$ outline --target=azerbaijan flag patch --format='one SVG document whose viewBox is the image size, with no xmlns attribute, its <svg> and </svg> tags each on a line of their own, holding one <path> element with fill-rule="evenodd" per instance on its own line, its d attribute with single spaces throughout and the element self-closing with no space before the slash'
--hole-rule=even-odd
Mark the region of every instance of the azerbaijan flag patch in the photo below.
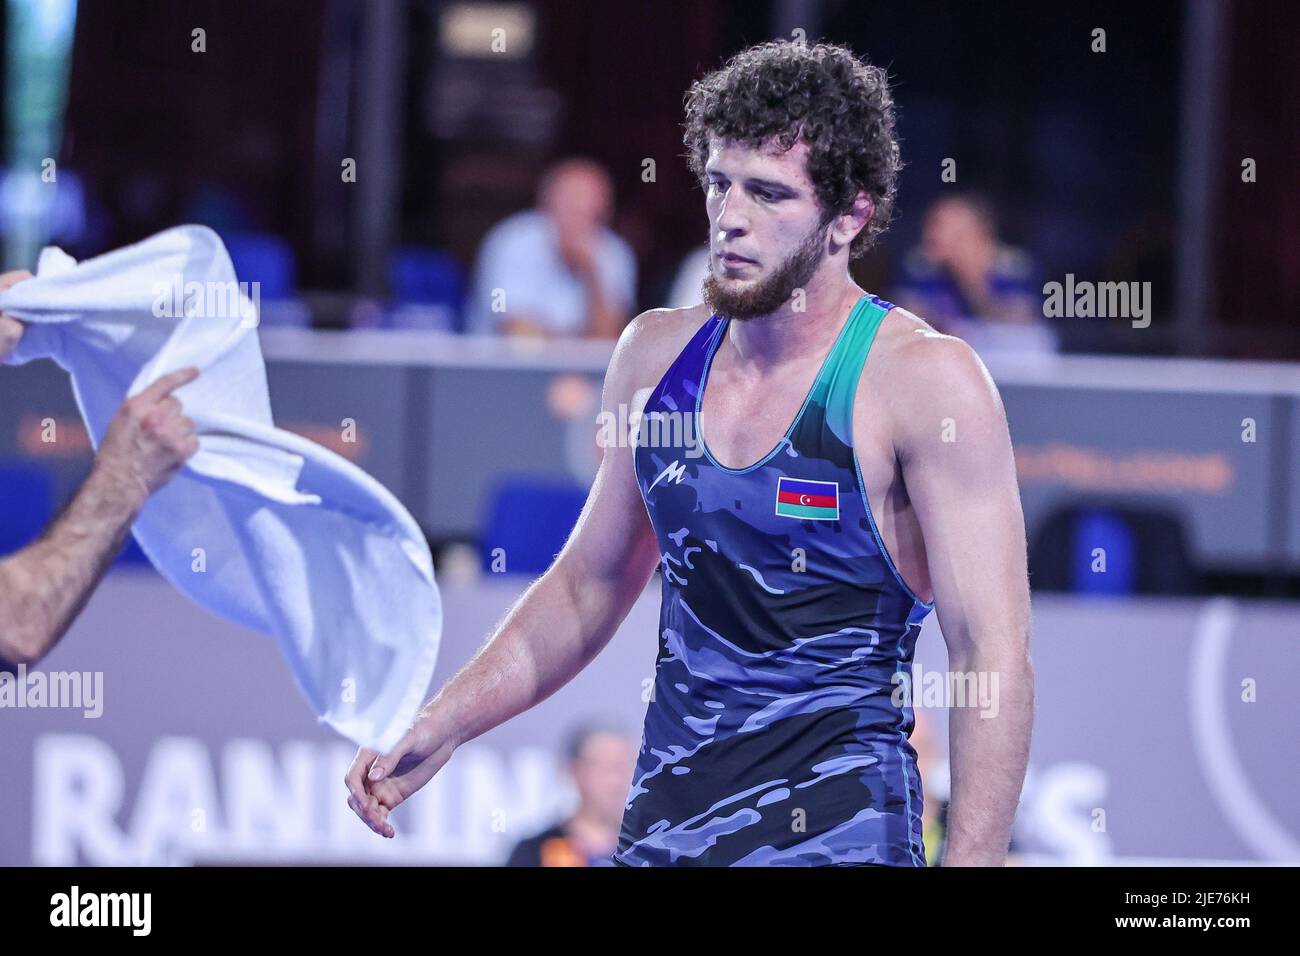
<svg viewBox="0 0 1300 956">
<path fill-rule="evenodd" d="M 783 476 L 778 478 L 778 484 L 775 514 L 781 516 L 800 519 L 823 520 L 839 520 L 838 495 L 838 483 L 832 482 L 803 480 Z"/>
</svg>

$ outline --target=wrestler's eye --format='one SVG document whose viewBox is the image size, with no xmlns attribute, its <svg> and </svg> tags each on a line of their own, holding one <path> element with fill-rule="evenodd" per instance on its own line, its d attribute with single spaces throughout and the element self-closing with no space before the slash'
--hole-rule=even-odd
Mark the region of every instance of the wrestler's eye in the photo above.
<svg viewBox="0 0 1300 956">
<path fill-rule="evenodd" d="M 777 201 L 780 197 L 776 194 L 763 190 L 757 190 L 754 194 L 761 202 L 770 203 Z"/>
<path fill-rule="evenodd" d="M 726 191 L 726 186 L 725 181 L 715 180 L 710 180 L 708 183 L 708 191 L 712 194 L 717 194 Z"/>
</svg>

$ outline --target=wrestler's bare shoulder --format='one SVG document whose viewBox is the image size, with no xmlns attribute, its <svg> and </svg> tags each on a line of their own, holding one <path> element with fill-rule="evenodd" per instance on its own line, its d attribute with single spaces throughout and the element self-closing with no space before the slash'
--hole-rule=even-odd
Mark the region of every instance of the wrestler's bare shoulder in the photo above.
<svg viewBox="0 0 1300 956">
<path fill-rule="evenodd" d="M 960 338 L 937 331 L 921 317 L 897 306 L 889 313 L 878 329 L 866 370 L 874 387 L 869 397 L 859 391 L 859 400 L 876 401 L 885 395 L 894 408 L 901 411 L 933 407 L 938 399 L 943 403 L 986 400 L 996 390 L 984 364 L 971 346 Z"/>
<path fill-rule="evenodd" d="M 946 374 L 959 371 L 963 367 L 982 367 L 982 363 L 972 348 L 962 339 L 938 331 L 921 317 L 905 309 L 896 307 L 889 312 L 877 331 L 872 347 L 872 361 L 878 370 L 893 377 L 911 377 L 921 374 Z"/>
<path fill-rule="evenodd" d="M 667 350 L 677 355 L 711 314 L 707 305 L 702 303 L 683 308 L 658 308 L 645 311 L 634 318 L 625 331 L 624 337 L 642 356 Z"/>
<path fill-rule="evenodd" d="M 706 304 L 700 304 L 685 308 L 667 308 L 651 309 L 636 316 L 622 332 L 610 364 L 610 377 L 632 385 L 634 389 L 656 384 L 711 314 Z"/>
</svg>

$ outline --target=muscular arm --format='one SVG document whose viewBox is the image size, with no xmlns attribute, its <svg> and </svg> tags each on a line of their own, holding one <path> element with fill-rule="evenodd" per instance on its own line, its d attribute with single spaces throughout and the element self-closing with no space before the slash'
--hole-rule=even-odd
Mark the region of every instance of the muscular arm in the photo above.
<svg viewBox="0 0 1300 956">
<path fill-rule="evenodd" d="M 978 704 L 952 708 L 950 715 L 951 798 L 944 865 L 1003 865 L 1028 758 L 1033 711 L 1033 672 L 1029 654 L 1029 595 L 1024 524 L 1009 433 L 1001 400 L 982 363 L 965 343 L 952 338 L 919 335 L 902 348 L 911 355 L 897 366 L 906 370 L 910 383 L 896 392 L 895 445 L 906 487 L 922 529 L 939 623 L 947 645 L 950 671 L 987 675 L 994 702 L 986 715 Z"/>
<path fill-rule="evenodd" d="M 150 494 L 166 483 L 198 448 L 193 422 L 182 414 L 181 402 L 170 393 L 198 377 L 197 369 L 189 368 L 166 374 L 124 404 L 111 422 L 86 481 L 63 513 L 34 544 L 0 561 L 0 666 L 35 665 L 59 641 L 86 602 L 119 550 L 131 525 Z"/>
<path fill-rule="evenodd" d="M 0 667 L 32 666 L 42 659 L 67 630 L 112 562 L 145 498 L 138 491 L 117 483 L 105 469 L 95 468 L 65 511 L 34 544 L 0 561 Z"/>
<path fill-rule="evenodd" d="M 114 482 L 109 469 L 96 467 L 66 510 L 35 543 L 20 552 L 0 560 L 0 670 L 16 670 L 17 665 L 35 665 L 63 635 L 103 575 L 122 542 L 144 499 Z M 23 337 L 23 325 L 11 317 L 0 314 L 0 362 L 7 358 Z M 0 292 L 32 277 L 28 271 L 20 270 L 0 275 Z"/>
<path fill-rule="evenodd" d="M 349 805 L 377 833 L 391 838 L 395 832 L 387 818 L 390 811 L 431 779 L 459 746 L 540 703 L 580 672 L 608 642 L 647 583 L 658 559 L 657 545 L 635 479 L 632 448 L 623 442 L 605 449 L 599 471 L 576 527 L 551 568 L 530 586 L 472 660 L 460 670 L 422 710 L 411 729 L 393 750 L 381 756 L 363 747 L 348 772 Z M 663 371 L 652 371 L 655 349 L 644 342 L 647 316 L 631 322 L 619 340 L 605 382 L 602 409 L 617 416 L 618 405 L 631 402 L 638 387 Z"/>
<path fill-rule="evenodd" d="M 574 677 L 605 646 L 644 588 L 657 560 L 657 548 L 634 476 L 631 447 L 607 447 L 587 502 L 570 537 L 552 566 L 524 593 L 478 654 L 451 680 L 426 708 L 456 744 L 472 739 L 541 702 Z M 604 388 L 603 409 L 616 414 L 618 403 L 630 402 L 633 384 L 627 373 L 632 348 L 629 335 L 621 339 Z"/>
</svg>

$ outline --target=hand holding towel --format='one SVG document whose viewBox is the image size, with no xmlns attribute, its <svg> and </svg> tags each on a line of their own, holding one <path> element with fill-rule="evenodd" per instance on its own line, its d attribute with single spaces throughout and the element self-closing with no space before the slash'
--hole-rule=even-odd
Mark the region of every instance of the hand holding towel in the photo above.
<svg viewBox="0 0 1300 956">
<path fill-rule="evenodd" d="M 257 337 L 255 297 L 240 287 L 221 239 L 208 228 L 185 225 L 79 264 L 55 247 L 42 251 L 36 276 L 0 294 L 0 310 L 28 324 L 9 365 L 49 356 L 70 373 L 79 407 L 96 448 L 120 404 L 169 371 L 194 365 L 202 375 L 175 393 L 199 432 L 199 449 L 176 478 L 149 499 L 133 527 L 135 539 L 163 577 L 194 601 L 225 618 L 276 638 L 301 689 L 320 720 L 363 746 L 385 751 L 397 742 L 423 701 L 434 668 L 441 632 L 441 606 L 429 550 L 417 523 L 390 492 L 347 459 L 273 425 L 263 357 Z"/>
</svg>

